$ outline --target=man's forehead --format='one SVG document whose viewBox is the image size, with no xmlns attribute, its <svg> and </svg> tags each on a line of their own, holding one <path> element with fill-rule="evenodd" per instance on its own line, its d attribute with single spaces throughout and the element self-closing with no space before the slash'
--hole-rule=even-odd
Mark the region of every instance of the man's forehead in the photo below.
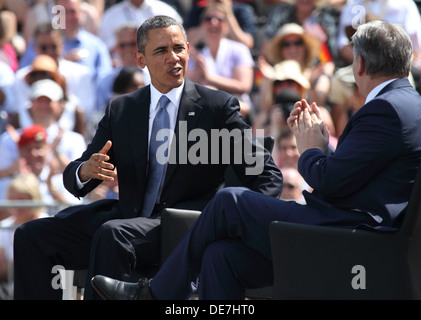
<svg viewBox="0 0 421 320">
<path fill-rule="evenodd" d="M 170 38 L 180 39 L 179 40 L 179 42 L 185 43 L 187 41 L 186 40 L 182 31 L 180 27 L 176 25 L 174 25 L 169 27 L 163 28 L 159 28 L 151 29 L 148 33 L 148 43 L 152 43 L 157 42 L 168 40 Z"/>
</svg>

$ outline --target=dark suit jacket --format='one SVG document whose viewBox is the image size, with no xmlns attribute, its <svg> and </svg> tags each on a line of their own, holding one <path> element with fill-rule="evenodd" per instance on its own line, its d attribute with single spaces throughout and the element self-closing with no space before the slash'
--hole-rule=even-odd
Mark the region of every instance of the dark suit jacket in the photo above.
<svg viewBox="0 0 421 320">
<path fill-rule="evenodd" d="M 305 195 L 308 205 L 327 209 L 332 206 L 349 210 L 359 210 L 381 218 L 380 226 L 393 226 L 397 218 L 404 210 L 407 205 L 417 170 L 421 160 L 421 97 L 412 87 L 407 79 L 399 79 L 387 85 L 373 100 L 366 104 L 352 116 L 338 142 L 337 148 L 334 154 L 326 157 L 320 150 L 313 149 L 305 151 L 299 160 L 299 170 L 309 185 L 315 189 L 313 193 Z"/>
<path fill-rule="evenodd" d="M 82 197 L 95 188 L 101 181 L 92 179 L 83 189 L 78 190 L 75 177 L 77 168 L 82 162 L 88 160 L 92 154 L 98 152 L 108 140 L 112 140 L 112 147 L 109 152 L 110 162 L 114 164 L 117 169 L 119 186 L 119 204 L 123 217 L 128 218 L 138 216 L 142 208 L 147 178 L 148 124 L 150 97 L 150 89 L 148 85 L 132 93 L 115 98 L 107 107 L 93 139 L 81 157 L 68 165 L 64 172 L 64 183 L 66 188 L 77 197 Z M 180 129 L 187 123 L 187 132 L 199 127 L 210 137 L 212 129 L 238 129 L 243 130 L 249 128 L 239 113 L 239 104 L 236 98 L 224 92 L 211 90 L 207 88 L 196 84 L 186 79 L 178 113 L 178 118 L 171 153 L 176 152 L 180 149 Z M 210 151 L 208 164 L 193 164 L 188 161 L 184 164 L 168 164 L 164 185 L 161 197 L 161 208 L 168 207 L 181 207 L 187 202 L 208 201 L 216 192 L 223 180 L 227 164 L 211 164 Z M 244 171 L 248 164 L 233 164 L 234 169 L 241 177 L 243 183 L 252 190 L 273 196 L 277 196 L 281 193 L 282 177 L 271 157 L 269 152 L 264 150 L 264 170 L 260 175 L 248 176 L 244 175 Z M 183 141 L 189 148 L 195 145 L 196 141 Z M 179 125 L 180 121 L 184 121 L 183 126 Z M 231 163 L 234 158 L 231 154 Z"/>
</svg>

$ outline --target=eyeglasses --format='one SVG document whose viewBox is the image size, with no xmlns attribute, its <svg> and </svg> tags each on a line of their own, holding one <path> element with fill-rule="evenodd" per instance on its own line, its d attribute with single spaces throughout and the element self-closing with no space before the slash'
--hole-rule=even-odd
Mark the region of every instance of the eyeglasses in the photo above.
<svg viewBox="0 0 421 320">
<path fill-rule="evenodd" d="M 42 71 L 43 70 L 39 71 L 33 71 L 28 74 L 28 76 L 31 80 L 37 78 L 43 78 L 53 79 L 53 77 L 51 73 L 47 71 Z"/>
<path fill-rule="evenodd" d="M 58 46 L 55 44 L 50 45 L 40 44 L 39 46 L 38 44 L 38 49 L 39 47 L 40 51 L 44 52 L 50 49 L 55 50 L 57 50 Z"/>
<path fill-rule="evenodd" d="M 134 42 L 125 42 L 125 43 L 123 42 L 118 44 L 118 47 L 121 49 L 125 49 L 127 47 L 134 47 L 138 44 L 137 43 L 133 41 Z"/>
<path fill-rule="evenodd" d="M 289 48 L 291 46 L 302 46 L 304 43 L 302 39 L 299 40 L 287 42 L 282 42 L 281 44 L 281 48 Z"/>
<path fill-rule="evenodd" d="M 224 19 L 219 17 L 213 16 L 206 16 L 204 19 L 205 22 L 208 22 L 215 21 L 219 23 L 225 21 Z"/>
<path fill-rule="evenodd" d="M 276 80 L 274 84 L 276 85 L 274 86 L 281 85 L 285 85 L 283 84 L 290 86 L 297 84 L 297 82 L 291 79 L 287 79 L 283 80 Z"/>
</svg>

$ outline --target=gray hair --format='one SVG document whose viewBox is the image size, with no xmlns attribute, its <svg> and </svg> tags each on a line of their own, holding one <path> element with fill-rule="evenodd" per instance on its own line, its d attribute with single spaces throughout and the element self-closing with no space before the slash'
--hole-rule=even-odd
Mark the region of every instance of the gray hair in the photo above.
<svg viewBox="0 0 421 320">
<path fill-rule="evenodd" d="M 137 47 L 138 51 L 144 54 L 148 38 L 148 34 L 150 30 L 154 29 L 163 28 L 167 28 L 173 26 L 178 26 L 183 33 L 184 37 L 187 42 L 187 36 L 184 27 L 173 18 L 168 16 L 158 15 L 159 16 L 154 16 L 148 19 L 144 22 L 142 24 L 137 31 Z"/>
<path fill-rule="evenodd" d="M 412 43 L 409 37 L 405 31 L 400 25 L 388 22 L 380 21 L 372 21 L 358 27 L 358 28 L 352 39 L 354 59 L 361 55 L 366 65 L 367 75 L 374 77 L 381 77 L 394 76 L 407 77 L 410 72 L 412 64 L 413 52 Z"/>
</svg>

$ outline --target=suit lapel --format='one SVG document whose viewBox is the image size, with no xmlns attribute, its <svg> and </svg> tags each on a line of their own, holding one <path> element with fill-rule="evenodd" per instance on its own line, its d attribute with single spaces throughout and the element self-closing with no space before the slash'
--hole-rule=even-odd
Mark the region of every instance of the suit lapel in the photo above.
<svg viewBox="0 0 421 320">
<path fill-rule="evenodd" d="M 168 164 L 165 179 L 164 188 L 170 179 L 176 168 L 179 159 L 180 139 L 183 140 L 182 142 L 186 147 L 187 137 L 188 133 L 195 128 L 196 128 L 199 117 L 203 107 L 196 102 L 200 99 L 200 96 L 192 82 L 185 78 L 185 84 L 178 112 L 174 138 L 172 142 L 170 158 L 172 161 Z"/>
<path fill-rule="evenodd" d="M 126 138 L 131 139 L 131 148 L 133 153 L 133 157 L 139 181 L 146 181 L 147 164 L 148 144 L 149 109 L 150 103 L 150 90 L 148 86 L 135 92 L 130 101 L 131 101 L 129 108 L 130 120 L 129 118 L 131 136 Z"/>
</svg>

